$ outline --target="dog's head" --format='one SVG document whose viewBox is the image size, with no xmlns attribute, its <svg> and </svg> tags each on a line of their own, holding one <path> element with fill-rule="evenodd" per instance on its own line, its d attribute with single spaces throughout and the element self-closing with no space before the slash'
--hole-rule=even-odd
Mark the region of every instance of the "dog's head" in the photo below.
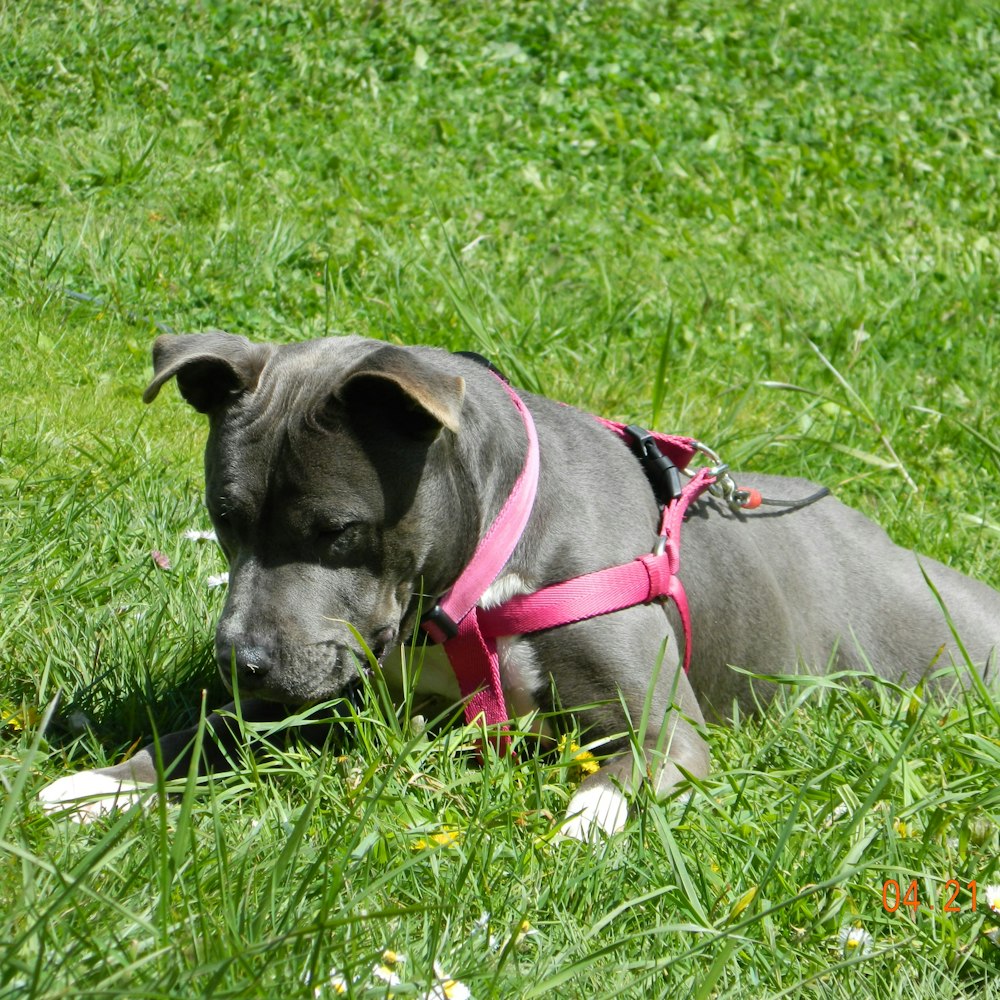
<svg viewBox="0 0 1000 1000">
<path fill-rule="evenodd" d="M 207 507 L 230 565 L 229 590 L 215 640 L 220 672 L 228 684 L 234 667 L 243 692 L 291 704 L 337 696 L 353 684 L 365 659 L 359 638 L 378 656 L 407 636 L 414 626 L 418 593 L 444 589 L 464 562 L 476 530 L 460 501 L 461 473 L 455 470 L 454 446 L 462 415 L 464 382 L 434 353 L 348 337 L 273 347 L 221 332 L 159 337 L 154 344 L 154 378 L 142 398 L 150 403 L 165 382 L 175 376 L 184 399 L 211 419 L 205 462 Z"/>
</svg>

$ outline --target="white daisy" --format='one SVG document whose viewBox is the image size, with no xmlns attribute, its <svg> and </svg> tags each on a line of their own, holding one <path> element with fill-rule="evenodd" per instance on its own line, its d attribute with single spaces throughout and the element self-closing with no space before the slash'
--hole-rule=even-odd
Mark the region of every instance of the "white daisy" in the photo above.
<svg viewBox="0 0 1000 1000">
<path fill-rule="evenodd" d="M 860 926 L 842 927 L 838 936 L 838 945 L 845 956 L 863 956 L 868 954 L 872 947 L 874 940 L 871 934 Z"/>
<path fill-rule="evenodd" d="M 344 976 L 337 972 L 331 971 L 329 978 L 329 985 L 334 994 L 340 995 L 348 993 L 348 982 Z"/>
<path fill-rule="evenodd" d="M 193 541 L 217 541 L 216 533 L 212 530 L 201 530 L 191 529 L 183 532 L 183 536 L 186 540 Z"/>
<path fill-rule="evenodd" d="M 328 988 L 336 995 L 343 995 L 347 993 L 349 984 L 347 979 L 335 969 L 331 969 L 327 975 L 326 983 L 313 988 L 313 995 L 316 1000 L 321 1000 L 326 994 Z M 307 969 L 303 975 L 303 983 L 307 986 L 312 985 L 312 978 L 310 973 Z"/>
<path fill-rule="evenodd" d="M 530 923 L 527 919 L 523 919 L 516 927 L 514 933 L 514 945 L 521 945 L 527 938 L 537 936 L 538 932 Z"/>
<path fill-rule="evenodd" d="M 470 989 L 460 981 L 450 978 L 444 973 L 439 965 L 435 961 L 434 971 L 438 981 L 424 996 L 424 1000 L 472 1000 L 472 995 Z"/>
<path fill-rule="evenodd" d="M 376 964 L 372 970 L 372 975 L 383 982 L 390 986 L 399 986 L 402 981 L 398 975 L 391 969 L 385 965 Z"/>
<path fill-rule="evenodd" d="M 388 949 L 383 952 L 381 964 L 376 964 L 371 971 L 373 976 L 391 986 L 401 985 L 401 980 L 395 969 L 405 963 L 407 956 Z"/>
</svg>

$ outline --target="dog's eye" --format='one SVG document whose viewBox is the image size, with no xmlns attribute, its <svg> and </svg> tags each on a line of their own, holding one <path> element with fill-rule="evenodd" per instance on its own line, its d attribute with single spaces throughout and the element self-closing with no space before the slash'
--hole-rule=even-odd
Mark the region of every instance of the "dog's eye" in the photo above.
<svg viewBox="0 0 1000 1000">
<path fill-rule="evenodd" d="M 344 539 L 352 536 L 361 526 L 359 522 L 349 522 L 342 524 L 330 524 L 318 526 L 315 531 L 317 540 L 326 545 L 332 545 Z"/>
</svg>

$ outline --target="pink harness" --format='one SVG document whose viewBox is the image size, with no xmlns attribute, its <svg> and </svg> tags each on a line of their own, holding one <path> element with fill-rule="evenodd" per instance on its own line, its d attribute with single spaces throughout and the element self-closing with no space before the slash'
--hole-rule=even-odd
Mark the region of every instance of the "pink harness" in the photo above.
<svg viewBox="0 0 1000 1000">
<path fill-rule="evenodd" d="M 443 645 L 464 697 L 466 723 L 482 718 L 486 725 L 499 725 L 508 719 L 500 675 L 496 641 L 499 637 L 521 635 L 569 624 L 658 600 L 673 600 L 679 612 L 684 634 L 684 670 L 689 671 L 691 655 L 691 626 L 687 597 L 678 577 L 680 530 L 687 508 L 717 480 L 711 469 L 700 468 L 664 507 L 658 540 L 653 551 L 622 564 L 558 583 L 529 594 L 515 596 L 496 607 L 480 608 L 478 602 L 506 565 L 529 519 L 537 489 L 539 464 L 537 435 L 532 417 L 522 400 L 500 375 L 496 375 L 522 419 L 528 442 L 524 465 L 507 500 L 478 545 L 467 566 L 431 612 L 424 616 L 420 625 L 431 639 Z M 653 433 L 649 437 L 674 467 L 684 469 L 699 450 L 694 439 Z M 616 422 L 594 418 L 627 442 L 636 437 L 632 429 Z M 505 749 L 510 739 L 503 733 L 499 746 Z"/>
</svg>

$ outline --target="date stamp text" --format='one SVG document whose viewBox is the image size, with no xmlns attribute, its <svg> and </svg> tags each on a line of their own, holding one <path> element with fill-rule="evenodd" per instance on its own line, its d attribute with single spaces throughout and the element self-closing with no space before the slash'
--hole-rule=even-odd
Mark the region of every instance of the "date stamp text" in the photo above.
<svg viewBox="0 0 1000 1000">
<path fill-rule="evenodd" d="M 911 912 L 914 916 L 921 907 L 931 911 L 938 909 L 947 914 L 954 914 L 977 911 L 977 882 L 973 880 L 964 883 L 957 879 L 950 879 L 945 882 L 939 899 L 926 899 L 921 895 L 920 884 L 916 878 L 908 882 L 891 879 L 884 881 L 882 888 L 882 907 L 888 913 Z"/>
</svg>

